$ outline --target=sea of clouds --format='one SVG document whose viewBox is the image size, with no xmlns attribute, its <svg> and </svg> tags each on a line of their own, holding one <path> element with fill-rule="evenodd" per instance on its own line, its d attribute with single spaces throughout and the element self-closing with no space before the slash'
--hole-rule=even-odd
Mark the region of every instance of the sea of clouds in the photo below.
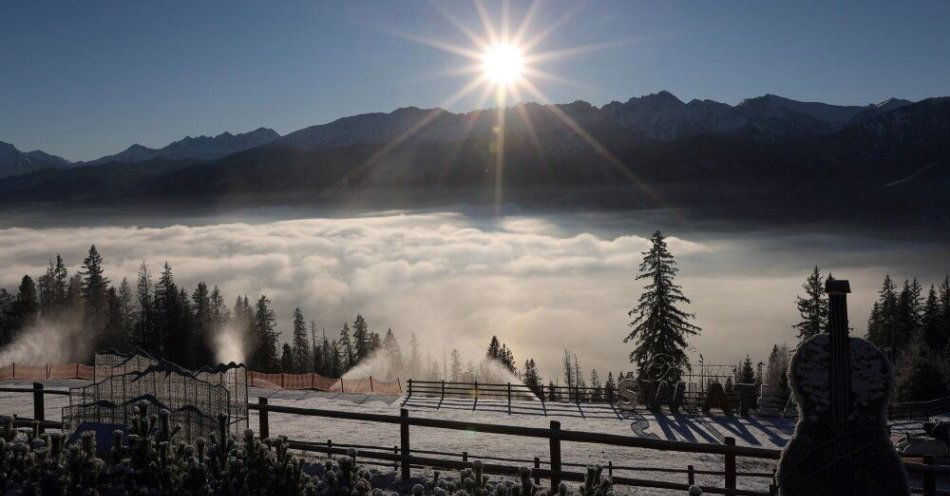
<svg viewBox="0 0 950 496">
<path fill-rule="evenodd" d="M 562 221 L 555 217 L 509 217 L 488 219 L 453 212 L 419 213 L 397 212 L 346 218 L 316 218 L 249 223 L 235 222 L 150 227 L 13 227 L 0 230 L 0 285 L 13 293 L 23 274 L 42 275 L 49 258 L 61 253 L 74 272 L 92 243 L 105 257 L 106 274 L 116 283 L 126 276 L 132 284 L 143 259 L 157 276 L 164 262 L 171 264 L 177 283 L 190 292 L 199 280 L 221 287 L 229 307 L 239 294 L 254 299 L 264 293 L 273 301 L 283 339 L 288 338 L 291 313 L 297 306 L 332 337 L 360 311 L 378 333 L 392 327 L 405 350 L 414 332 L 427 353 L 438 359 L 455 347 L 476 361 L 494 333 L 514 350 L 519 363 L 533 356 L 546 376 L 557 373 L 565 347 L 575 351 L 584 369 L 629 370 L 627 357 L 632 345 L 623 343 L 630 311 L 644 284 L 634 279 L 651 232 L 624 232 L 624 222 Z M 696 233 L 674 234 L 667 240 L 680 265 L 680 281 L 704 333 L 690 340 L 692 357 L 702 353 L 707 362 L 734 363 L 748 352 L 757 360 L 764 360 L 773 343 L 795 343 L 795 296 L 811 267 L 817 262 L 852 280 L 851 323 L 860 335 L 884 272 L 901 279 L 919 274 L 927 285 L 943 277 L 947 247 L 902 243 L 881 238 L 765 232 Z M 31 360 L 56 360 L 54 339 L 48 349 L 30 347 Z M 220 357 L 235 353 L 222 348 Z M 222 339 L 222 347 L 235 344 Z"/>
</svg>

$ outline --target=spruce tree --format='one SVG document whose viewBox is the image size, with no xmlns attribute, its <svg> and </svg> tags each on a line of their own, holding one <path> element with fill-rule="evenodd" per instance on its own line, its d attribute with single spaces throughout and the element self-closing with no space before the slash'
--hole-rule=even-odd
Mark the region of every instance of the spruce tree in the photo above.
<svg viewBox="0 0 950 496">
<path fill-rule="evenodd" d="M 695 317 L 679 309 L 677 305 L 690 303 L 679 286 L 673 282 L 678 271 L 673 255 L 669 252 L 664 237 L 660 231 L 656 231 L 651 238 L 651 249 L 642 253 L 644 257 L 637 280 L 645 280 L 649 281 L 640 297 L 636 306 L 627 314 L 635 319 L 629 325 L 632 329 L 624 339 L 625 343 L 632 340 L 636 342 L 635 349 L 630 354 L 630 361 L 637 364 L 640 376 L 660 362 L 673 367 L 665 377 L 675 383 L 680 380 L 681 371 L 691 369 L 685 352 L 688 336 L 697 334 L 701 329 L 687 321 Z"/>
<path fill-rule="evenodd" d="M 155 323 L 155 318 L 153 304 L 153 284 L 147 264 L 143 261 L 139 267 L 136 289 L 136 296 L 138 304 L 138 313 L 136 318 L 133 344 L 151 354 L 156 355 L 160 352 L 160 344 L 154 331 Z"/>
<path fill-rule="evenodd" d="M 922 310 L 920 334 L 921 338 L 926 346 L 933 350 L 941 351 L 945 349 L 947 345 L 947 334 L 943 328 L 940 305 L 935 287 L 931 285 Z"/>
<path fill-rule="evenodd" d="M 524 370 L 524 377 L 523 382 L 536 396 L 540 397 L 543 393 L 543 384 L 538 372 L 535 361 L 532 358 L 525 361 Z"/>
<path fill-rule="evenodd" d="M 292 334 L 293 344 L 293 366 L 290 371 L 298 373 L 304 373 L 309 371 L 309 365 L 312 361 L 311 357 L 310 344 L 308 340 L 306 325 L 302 312 L 298 306 L 293 313 L 293 330 Z"/>
<path fill-rule="evenodd" d="M 14 297 L 4 288 L 0 288 L 0 347 L 7 345 L 13 340 L 15 331 L 13 320 L 13 315 Z"/>
<path fill-rule="evenodd" d="M 739 377 L 739 382 L 742 383 L 751 384 L 755 383 L 756 377 L 756 373 L 753 367 L 751 359 L 748 353 L 745 359 L 740 370 Z"/>
<path fill-rule="evenodd" d="M 17 294 L 12 306 L 12 317 L 11 322 L 14 332 L 20 331 L 34 323 L 37 317 L 39 310 L 39 301 L 34 281 L 30 276 L 24 275 L 18 288 Z"/>
<path fill-rule="evenodd" d="M 252 368 L 265 372 L 276 372 L 279 365 L 278 360 L 277 345 L 279 333 L 275 329 L 275 314 L 271 308 L 269 298 L 265 295 L 261 295 L 256 305 L 253 320 L 253 329 L 256 339 L 256 349 L 252 356 Z"/>
<path fill-rule="evenodd" d="M 460 382 L 462 377 L 462 367 L 460 354 L 457 349 L 453 349 L 451 353 L 451 362 L 450 381 L 455 382 Z"/>
<path fill-rule="evenodd" d="M 127 279 L 123 278 L 118 289 L 116 302 L 119 306 L 119 312 L 121 320 L 121 329 L 122 335 L 121 339 L 123 348 L 130 349 L 136 346 L 135 323 L 135 315 L 134 296 L 130 285 Z"/>
<path fill-rule="evenodd" d="M 341 369 L 340 374 L 344 373 L 356 364 L 356 356 L 350 336 L 350 331 L 347 323 L 345 322 L 339 334 L 338 344 L 338 348 L 341 355 Z"/>
<path fill-rule="evenodd" d="M 938 302 L 941 325 L 941 332 L 945 335 L 950 336 L 950 275 L 947 275 L 941 284 L 939 290 Z M 946 339 L 950 342 L 950 337 Z"/>
<path fill-rule="evenodd" d="M 501 349 L 499 341 L 497 336 L 493 335 L 490 342 L 486 355 L 490 359 L 499 359 L 499 353 Z"/>
<path fill-rule="evenodd" d="M 896 356 L 896 334 L 898 302 L 894 284 L 888 273 L 884 279 L 879 295 L 879 300 L 872 309 L 872 313 L 868 323 L 867 337 L 869 341 L 885 351 L 892 364 Z"/>
<path fill-rule="evenodd" d="M 293 351 L 288 343 L 284 343 L 282 347 L 282 351 L 279 363 L 279 368 L 281 372 L 289 373 L 293 373 L 295 368 L 294 352 Z"/>
<path fill-rule="evenodd" d="M 108 315 L 108 296 L 109 280 L 105 277 L 102 265 L 103 259 L 93 244 L 89 249 L 88 256 L 84 259 L 82 272 L 83 282 L 81 291 L 84 305 L 84 321 L 87 331 L 96 335 L 104 328 Z"/>
<path fill-rule="evenodd" d="M 590 386 L 592 389 L 590 400 L 593 402 L 601 402 L 603 399 L 603 389 L 596 369 L 592 369 L 590 377 Z"/>
<path fill-rule="evenodd" d="M 607 401 L 615 401 L 617 397 L 617 386 L 612 372 L 608 371 L 608 375 L 604 385 L 604 396 Z"/>
<path fill-rule="evenodd" d="M 370 333 L 365 319 L 362 315 L 358 313 L 355 319 L 352 333 L 354 352 L 354 365 L 369 357 L 372 346 Z"/>
<path fill-rule="evenodd" d="M 792 326 L 799 331 L 798 337 L 803 340 L 819 334 L 824 330 L 827 324 L 827 314 L 828 310 L 827 299 L 824 295 L 823 281 L 817 264 L 802 286 L 807 296 L 797 296 L 797 306 L 800 316 L 800 322 Z"/>
<path fill-rule="evenodd" d="M 395 377 L 403 367 L 403 359 L 399 344 L 391 328 L 387 330 L 387 332 L 383 341 L 383 351 L 385 355 L 388 372 L 388 376 L 391 378 Z"/>
</svg>

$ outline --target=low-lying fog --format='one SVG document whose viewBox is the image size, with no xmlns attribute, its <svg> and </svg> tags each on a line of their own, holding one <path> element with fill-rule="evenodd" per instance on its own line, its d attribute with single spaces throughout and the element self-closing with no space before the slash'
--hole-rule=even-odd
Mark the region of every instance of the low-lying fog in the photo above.
<svg viewBox="0 0 950 496">
<path fill-rule="evenodd" d="M 435 357 L 457 347 L 470 357 L 481 355 L 493 333 L 514 349 L 520 367 L 528 357 L 536 358 L 543 376 L 559 375 L 564 348 L 573 349 L 585 369 L 628 370 L 627 313 L 643 287 L 634 277 L 651 231 L 669 224 L 636 214 L 517 215 L 498 217 L 452 212 L 393 212 L 354 217 L 235 220 L 235 216 L 213 220 L 167 220 L 156 227 L 104 226 L 95 218 L 83 227 L 11 227 L 0 229 L 0 285 L 13 293 L 23 274 L 42 275 L 49 258 L 61 253 L 74 272 L 93 242 L 104 256 L 107 275 L 116 283 L 126 276 L 133 284 L 140 262 L 146 260 L 156 276 L 165 260 L 171 264 L 177 283 L 191 291 L 199 280 L 220 286 L 230 307 L 237 295 L 268 295 L 276 308 L 283 340 L 288 338 L 291 313 L 297 305 L 332 337 L 360 311 L 375 331 L 393 329 L 405 348 L 412 331 Z M 831 232 L 701 229 L 665 230 L 680 269 L 680 280 L 703 332 L 690 341 L 692 359 L 702 352 L 707 363 L 735 363 L 748 352 L 755 361 L 764 360 L 774 343 L 795 343 L 795 297 L 813 264 L 851 281 L 850 317 L 855 333 L 863 335 L 869 309 L 885 272 L 900 281 L 917 276 L 925 286 L 939 282 L 950 268 L 950 248 L 945 242 L 903 241 L 895 235 L 835 234 Z"/>
</svg>

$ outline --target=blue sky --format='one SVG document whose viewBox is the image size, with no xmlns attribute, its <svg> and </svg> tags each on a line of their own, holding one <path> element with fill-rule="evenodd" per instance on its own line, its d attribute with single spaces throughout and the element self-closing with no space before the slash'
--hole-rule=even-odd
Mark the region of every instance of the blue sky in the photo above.
<svg viewBox="0 0 950 496">
<path fill-rule="evenodd" d="M 158 147 L 184 136 L 246 131 L 264 125 L 283 133 L 358 113 L 392 110 L 406 105 L 439 106 L 473 76 L 435 77 L 469 62 L 465 58 L 393 35 L 393 30 L 468 47 L 469 40 L 427 1 L 285 1 L 281 2 L 209 1 L 0 1 L 0 138 L 24 150 L 40 149 L 79 161 L 117 152 L 135 142 Z M 539 52 L 612 42 L 612 47 L 540 63 L 538 68 L 572 82 L 534 81 L 555 103 L 583 99 L 598 105 L 666 89 L 683 99 L 708 98 L 730 103 L 769 92 L 792 98 L 846 104 L 865 104 L 896 96 L 915 100 L 950 94 L 950 2 L 735 2 L 649 2 L 600 0 L 584 5 L 536 48 Z M 536 34 L 571 10 L 575 3 L 543 1 L 529 32 Z M 441 1 L 441 5 L 473 29 L 482 30 L 472 1 Z M 510 2 L 512 24 L 517 24 L 529 3 Z M 485 0 L 484 5 L 497 26 L 500 22 L 501 3 Z M 450 106 L 451 111 L 469 110 L 477 104 L 474 96 Z"/>
</svg>

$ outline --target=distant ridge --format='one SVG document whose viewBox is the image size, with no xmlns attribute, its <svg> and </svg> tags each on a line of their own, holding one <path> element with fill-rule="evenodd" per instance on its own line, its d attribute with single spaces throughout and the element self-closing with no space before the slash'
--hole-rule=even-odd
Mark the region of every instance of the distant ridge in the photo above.
<svg viewBox="0 0 950 496">
<path fill-rule="evenodd" d="M 158 149 L 149 148 L 136 143 L 119 153 L 102 157 L 91 161 L 78 163 L 82 165 L 96 165 L 111 162 L 134 163 L 160 158 L 175 160 L 195 159 L 200 160 L 211 160 L 223 157 L 230 154 L 266 144 L 280 137 L 278 133 L 272 129 L 261 127 L 252 131 L 235 135 L 225 132 L 213 137 L 205 136 L 192 137 L 188 136 L 180 140 Z"/>
<path fill-rule="evenodd" d="M 49 154 L 39 150 L 23 152 L 18 149 L 12 144 L 0 141 L 0 178 L 5 177 L 29 173 L 47 168 L 64 168 L 70 165 L 69 161 L 61 157 Z"/>
</svg>

